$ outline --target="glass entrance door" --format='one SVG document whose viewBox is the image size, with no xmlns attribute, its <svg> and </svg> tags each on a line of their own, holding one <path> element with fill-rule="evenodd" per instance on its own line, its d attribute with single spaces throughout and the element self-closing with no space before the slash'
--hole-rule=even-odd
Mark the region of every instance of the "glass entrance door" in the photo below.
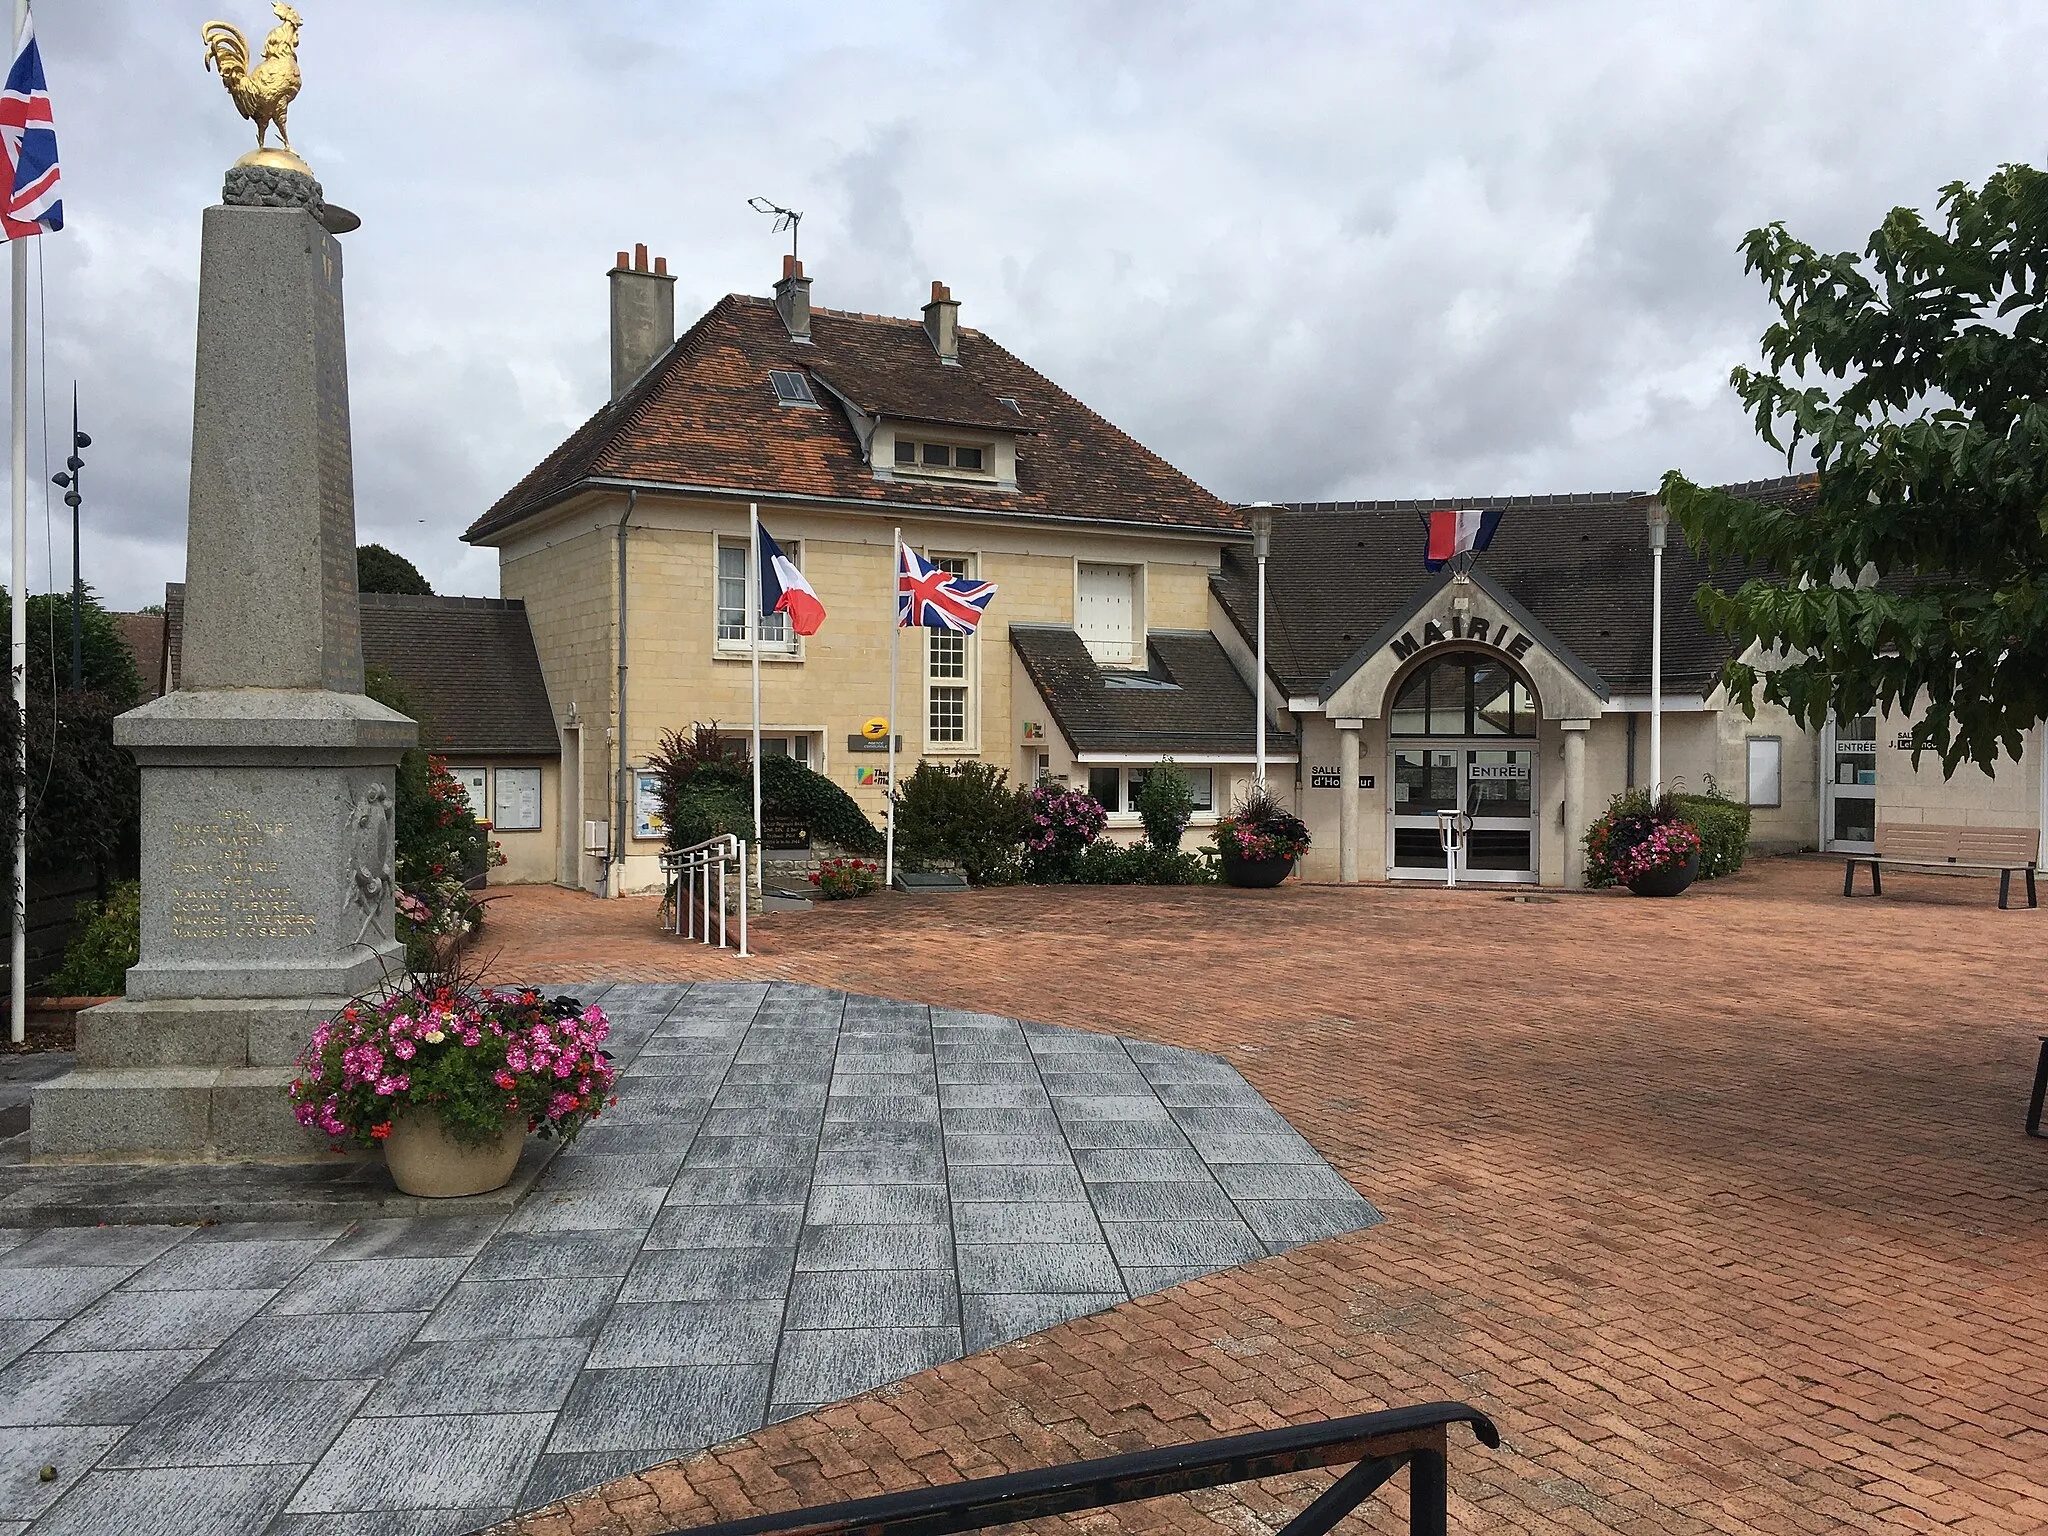
<svg viewBox="0 0 2048 1536">
<path fill-rule="evenodd" d="M 1534 883 L 1536 877 L 1534 745 L 1513 747 L 1465 740 L 1402 742 L 1392 750 L 1389 875 L 1394 878 L 1443 879 L 1446 872 L 1437 812 L 1460 811 L 1473 818 L 1458 865 L 1459 880 Z"/>
<path fill-rule="evenodd" d="M 1829 766 L 1825 823 L 1829 849 L 1853 852 L 1875 852 L 1877 776 L 1877 720 L 1873 714 L 1849 720 L 1835 722 L 1829 732 L 1825 759 Z"/>
</svg>

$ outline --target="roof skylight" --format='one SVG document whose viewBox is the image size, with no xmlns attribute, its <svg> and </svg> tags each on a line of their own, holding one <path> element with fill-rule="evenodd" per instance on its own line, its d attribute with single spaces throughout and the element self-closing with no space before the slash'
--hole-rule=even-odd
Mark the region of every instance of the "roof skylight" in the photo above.
<svg viewBox="0 0 2048 1536">
<path fill-rule="evenodd" d="M 817 407 L 819 403 L 806 376 L 796 370 L 771 370 L 769 376 L 779 403 L 786 405 Z"/>
</svg>

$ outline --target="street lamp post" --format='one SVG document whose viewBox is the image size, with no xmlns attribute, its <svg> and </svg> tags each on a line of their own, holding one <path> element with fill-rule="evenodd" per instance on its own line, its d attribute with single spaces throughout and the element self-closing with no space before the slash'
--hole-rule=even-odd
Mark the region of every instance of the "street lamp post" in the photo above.
<svg viewBox="0 0 2048 1536">
<path fill-rule="evenodd" d="M 52 476 L 53 483 L 65 489 L 64 501 L 71 511 L 73 530 L 73 573 L 71 615 L 71 647 L 70 688 L 74 693 L 83 689 L 82 640 L 83 589 L 81 567 L 80 511 L 82 503 L 80 476 L 84 464 L 78 451 L 91 446 L 91 438 L 79 430 L 76 385 L 74 384 L 73 421 L 73 448 L 66 460 L 66 470 Z"/>
<path fill-rule="evenodd" d="M 1669 518 L 1668 511 L 1660 497 L 1651 502 L 1645 514 L 1653 565 L 1650 720 L 1650 793 L 1653 799 L 1660 793 L 1663 780 L 1661 752 L 1661 662 L 1662 572 Z"/>
<path fill-rule="evenodd" d="M 1266 641 L 1266 577 L 1274 515 L 1271 502 L 1253 503 L 1251 518 L 1257 576 L 1256 669 L 1253 691 L 1255 703 L 1255 776 L 1262 789 L 1266 780 L 1266 716 L 1264 704 L 1264 690 L 1267 674 Z"/>
</svg>

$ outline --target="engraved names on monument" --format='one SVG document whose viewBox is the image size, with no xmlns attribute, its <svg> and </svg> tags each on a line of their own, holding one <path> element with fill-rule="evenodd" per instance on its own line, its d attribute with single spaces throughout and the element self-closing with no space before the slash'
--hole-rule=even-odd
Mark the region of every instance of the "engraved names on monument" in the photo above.
<svg viewBox="0 0 2048 1536">
<path fill-rule="evenodd" d="M 181 939 L 288 939 L 315 932 L 319 922 L 282 878 L 275 843 L 288 834 L 284 823 L 264 823 L 244 812 L 230 812 L 220 821 L 171 823 L 173 851 L 166 868 L 176 883 L 170 887 L 169 916 L 172 936 Z"/>
</svg>

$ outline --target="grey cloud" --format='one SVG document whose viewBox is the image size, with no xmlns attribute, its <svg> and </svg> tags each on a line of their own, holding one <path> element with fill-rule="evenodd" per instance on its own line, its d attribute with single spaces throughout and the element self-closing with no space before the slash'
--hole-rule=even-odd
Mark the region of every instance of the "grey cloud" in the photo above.
<svg viewBox="0 0 2048 1536">
<path fill-rule="evenodd" d="M 600 403 L 605 383 L 603 272 L 617 249 L 643 239 L 670 259 L 684 320 L 728 290 L 766 292 L 786 245 L 744 201 L 758 193 L 805 208 L 804 253 L 819 304 L 913 315 L 932 277 L 945 279 L 978 325 L 1223 495 L 1246 499 L 1598 489 L 1650 485 L 1666 466 L 1726 478 L 1776 471 L 1724 384 L 1769 317 L 1734 248 L 1744 229 L 1780 217 L 1818 244 L 1853 247 L 1894 203 L 1928 204 L 1940 183 L 2048 151 L 2039 58 L 2048 18 L 2023 4 L 1603 5 L 904 3 L 801 11 L 730 2 L 688 7 L 309 0 L 295 141 L 365 228 L 345 241 L 360 526 L 418 560 L 443 590 L 495 591 L 494 556 L 459 544 L 460 529 Z M 51 405 L 77 376 L 95 440 L 86 574 L 117 605 L 147 602 L 182 570 L 199 213 L 248 135 L 200 64 L 198 24 L 223 9 L 254 32 L 268 19 L 257 0 L 208 0 L 208 8 L 107 0 L 50 7 L 38 20 L 55 98 L 72 228 L 44 242 Z M 40 527 L 31 574 L 47 580 Z"/>
</svg>

